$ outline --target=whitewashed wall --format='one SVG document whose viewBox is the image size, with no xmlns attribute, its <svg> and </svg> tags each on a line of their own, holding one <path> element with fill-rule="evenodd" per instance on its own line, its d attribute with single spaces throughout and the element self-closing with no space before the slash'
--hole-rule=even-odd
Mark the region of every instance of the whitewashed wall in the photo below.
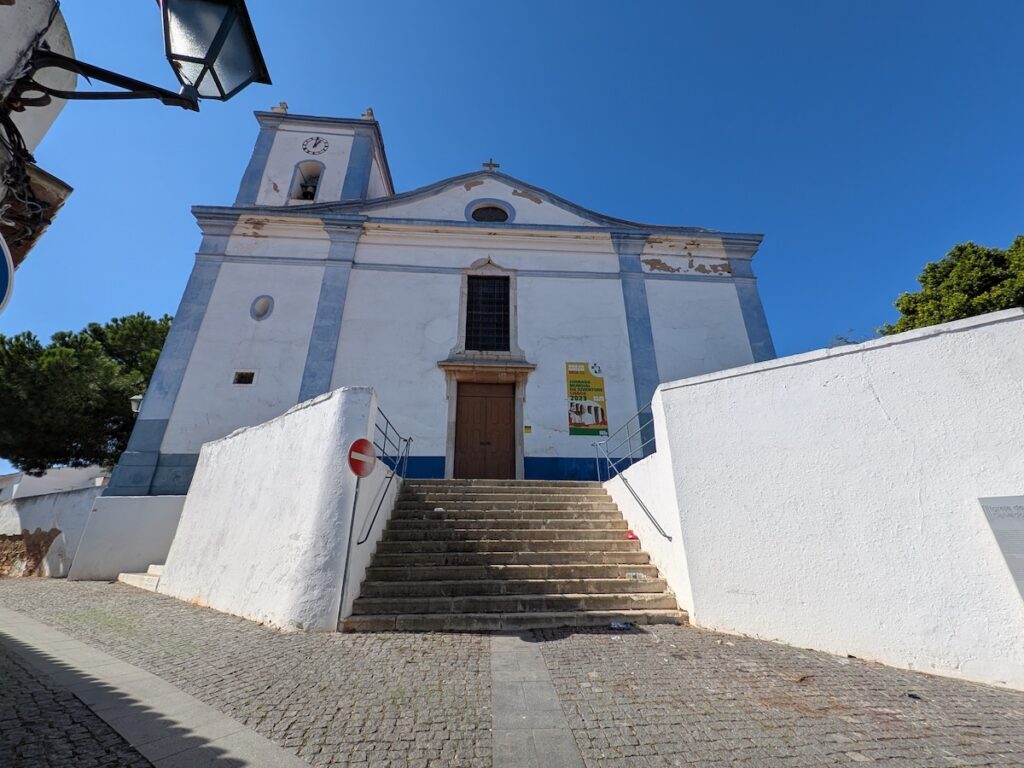
<svg viewBox="0 0 1024 768">
<path fill-rule="evenodd" d="M 376 412 L 376 397 L 370 388 L 347 388 L 334 391 L 302 403 L 281 416 L 204 445 L 159 586 L 161 593 L 278 627 L 314 630 L 333 630 L 337 628 L 356 478 L 347 468 L 347 451 L 355 439 L 372 435 Z"/>
<path fill-rule="evenodd" d="M 16 535 L 37 530 L 48 531 L 57 528 L 61 533 L 51 544 L 46 554 L 40 576 L 63 577 L 67 576 L 95 501 L 102 491 L 102 487 L 94 485 L 74 490 L 26 496 L 0 502 L 0 535 Z"/>
<path fill-rule="evenodd" d="M 699 625 L 941 674 L 1024 689 L 1024 604 L 978 504 L 977 497 L 1021 495 L 1024 479 L 1024 310 L 1012 310 L 847 347 L 820 351 L 663 385 L 657 416 L 667 437 L 657 444 L 671 467 L 692 594 L 692 620 Z"/>
<path fill-rule="evenodd" d="M 178 523 L 184 501 L 184 496 L 101 496 L 95 500 L 68 574 L 69 580 L 114 580 L 121 572 L 144 572 L 150 564 L 164 563 Z"/>
<path fill-rule="evenodd" d="M 239 427 L 257 424 L 277 416 L 295 404 L 298 395 L 324 268 L 275 263 L 271 264 L 225 263 L 221 267 L 161 448 L 164 453 L 196 453 L 201 443 L 222 437 Z M 273 310 L 267 319 L 256 321 L 250 315 L 251 302 L 261 295 L 273 296 Z M 255 371 L 252 385 L 233 384 L 234 371 Z"/>
<path fill-rule="evenodd" d="M 642 547 L 650 556 L 652 563 L 657 566 L 674 594 L 680 607 L 688 611 L 693 612 L 693 598 L 686 555 L 686 542 L 682 535 L 678 503 L 668 451 L 658 451 L 631 466 L 619 475 L 604 483 L 605 488 L 613 498 L 633 532 L 639 537 Z M 668 444 L 665 419 L 657 419 L 654 424 L 656 444 Z M 660 390 L 655 395 L 651 406 L 656 414 L 662 407 Z M 668 538 L 651 522 L 651 516 L 656 521 Z M 651 514 L 649 518 L 643 507 Z"/>
</svg>

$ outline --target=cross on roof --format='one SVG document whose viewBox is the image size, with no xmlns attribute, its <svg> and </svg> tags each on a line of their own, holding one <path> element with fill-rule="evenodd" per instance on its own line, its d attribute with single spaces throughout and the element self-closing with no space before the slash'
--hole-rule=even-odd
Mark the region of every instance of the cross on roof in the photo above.
<svg viewBox="0 0 1024 768">
<path fill-rule="evenodd" d="M 499 168 L 501 163 L 495 163 L 491 157 L 487 162 L 482 163 L 482 166 L 488 170 L 489 172 L 493 173 L 495 168 Z"/>
</svg>

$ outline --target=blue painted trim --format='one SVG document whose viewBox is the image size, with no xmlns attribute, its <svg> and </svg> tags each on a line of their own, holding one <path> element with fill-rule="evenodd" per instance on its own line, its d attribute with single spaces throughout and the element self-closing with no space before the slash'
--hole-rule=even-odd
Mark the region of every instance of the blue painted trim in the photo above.
<svg viewBox="0 0 1024 768">
<path fill-rule="evenodd" d="M 265 294 L 255 297 L 250 306 L 250 315 L 252 319 L 258 322 L 268 319 L 273 314 L 274 306 L 274 300 L 272 296 Z M 263 299 L 269 300 L 269 308 L 265 314 L 261 316 L 257 316 L 256 311 L 256 304 Z"/>
<path fill-rule="evenodd" d="M 585 480 L 592 481 L 597 479 L 597 470 L 594 457 L 535 457 L 525 456 L 524 461 L 524 475 L 526 480 Z"/>
<path fill-rule="evenodd" d="M 357 243 L 361 229 L 328 227 L 331 244 L 322 280 L 320 292 L 297 401 L 302 402 L 330 390 L 350 276 Z"/>
<path fill-rule="evenodd" d="M 255 205 L 274 141 L 276 132 L 271 126 L 261 125 L 252 155 L 246 170 L 241 180 L 238 192 L 236 196 L 235 205 Z"/>
<path fill-rule="evenodd" d="M 659 379 L 651 319 L 640 257 L 648 235 L 629 233 L 613 233 L 611 237 L 614 249 L 618 256 L 623 297 L 636 401 L 635 411 L 645 408 L 651 401 L 659 383 Z"/>
<path fill-rule="evenodd" d="M 372 137 L 365 133 L 357 133 L 353 140 L 351 148 L 341 196 L 341 200 L 365 200 L 368 190 L 373 158 L 373 152 Z"/>
<path fill-rule="evenodd" d="M 111 495 L 149 495 L 151 487 L 141 490 L 143 483 L 153 483 L 156 464 L 154 456 L 159 450 L 220 270 L 221 261 L 197 259 L 170 329 L 155 370 L 143 399 L 127 451 L 121 456 L 113 473 L 108 491 Z M 119 472 L 122 465 L 137 467 Z"/>
<path fill-rule="evenodd" d="M 734 282 L 754 362 L 760 362 L 777 358 L 766 316 L 756 283 L 753 279 L 738 279 Z"/>
<path fill-rule="evenodd" d="M 444 479 L 445 457 L 441 456 L 409 456 L 405 477 L 411 479 Z"/>
<path fill-rule="evenodd" d="M 477 227 L 486 225 L 497 224 L 510 224 L 515 221 L 516 213 L 515 209 L 507 202 L 503 200 L 492 198 L 477 198 L 468 203 L 463 211 L 467 222 Z M 503 210 L 508 214 L 508 218 L 506 222 L 478 222 L 472 218 L 472 212 L 476 209 L 484 206 L 494 206 Z"/>
<path fill-rule="evenodd" d="M 299 176 L 301 172 L 300 166 L 314 164 L 320 166 L 320 173 L 314 198 L 312 201 L 306 201 L 310 204 L 315 204 L 321 193 L 322 189 L 322 183 L 326 170 L 326 165 L 321 161 L 313 159 L 308 159 L 297 162 L 294 167 L 292 179 L 288 187 L 288 191 L 286 197 L 289 200 L 302 200 L 294 195 L 298 192 Z"/>
<path fill-rule="evenodd" d="M 153 477 L 151 490 L 149 495 L 183 495 L 187 493 L 194 475 L 199 456 L 198 454 L 161 454 Z"/>
</svg>

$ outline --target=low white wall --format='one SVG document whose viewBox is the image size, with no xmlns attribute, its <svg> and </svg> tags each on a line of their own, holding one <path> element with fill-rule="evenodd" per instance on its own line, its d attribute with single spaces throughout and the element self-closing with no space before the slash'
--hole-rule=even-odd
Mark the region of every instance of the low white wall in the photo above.
<svg viewBox="0 0 1024 768">
<path fill-rule="evenodd" d="M 668 438 L 657 443 L 672 468 L 693 598 L 691 619 L 700 625 L 878 661 L 894 665 L 1024 689 L 1024 604 L 978 503 L 978 497 L 1021 495 L 1024 481 L 1024 310 L 1011 310 L 851 346 L 820 351 L 663 385 L 657 415 Z"/>
<path fill-rule="evenodd" d="M 347 452 L 355 438 L 371 436 L 376 415 L 376 398 L 371 387 L 355 387 L 336 390 L 300 404 L 278 417 L 204 445 L 158 589 L 161 593 L 282 628 L 333 631 L 337 628 L 356 478 L 347 467 Z"/>
<path fill-rule="evenodd" d="M 0 534 L 13 535 L 40 530 L 45 532 L 57 528 L 61 533 L 49 547 L 43 562 L 40 575 L 51 577 L 63 577 L 67 576 L 95 501 L 102 491 L 102 487 L 94 486 L 71 491 L 24 497 L 0 502 Z"/>
<path fill-rule="evenodd" d="M 642 547 L 650 556 L 652 563 L 657 566 L 675 595 L 680 608 L 693 611 L 693 600 L 686 557 L 686 549 L 682 534 L 675 486 L 667 452 L 657 452 L 631 466 L 619 475 L 603 484 L 623 514 L 630 528 L 639 537 Z M 655 421 L 656 444 L 663 444 L 667 439 L 665 420 Z M 672 540 L 665 538 L 652 523 L 638 502 L 638 498 Z M 661 394 L 657 392 L 651 406 L 657 412 L 661 407 Z M 630 492 L 623 479 L 629 483 L 636 495 Z"/>
<path fill-rule="evenodd" d="M 164 562 L 176 530 L 184 502 L 185 496 L 100 496 L 95 502 L 67 576 L 72 580 L 114 580 L 121 572 L 143 572 L 151 565 Z"/>
</svg>

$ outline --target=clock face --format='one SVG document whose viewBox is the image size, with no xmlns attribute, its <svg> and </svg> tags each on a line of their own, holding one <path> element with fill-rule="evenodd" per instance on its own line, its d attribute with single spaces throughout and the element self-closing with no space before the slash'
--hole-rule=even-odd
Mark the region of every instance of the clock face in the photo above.
<svg viewBox="0 0 1024 768">
<path fill-rule="evenodd" d="M 327 150 L 329 146 L 327 139 L 317 136 L 313 136 L 306 139 L 302 145 L 302 149 L 308 154 L 313 155 L 317 155 L 321 154 Z"/>
</svg>

